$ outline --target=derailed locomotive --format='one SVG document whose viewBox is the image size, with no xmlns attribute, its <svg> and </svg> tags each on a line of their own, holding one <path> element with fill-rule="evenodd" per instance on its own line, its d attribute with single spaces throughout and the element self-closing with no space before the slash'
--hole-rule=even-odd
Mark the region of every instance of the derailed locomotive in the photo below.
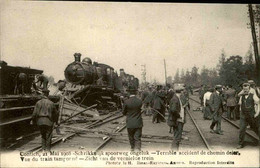
<svg viewBox="0 0 260 168">
<path fill-rule="evenodd" d="M 96 62 L 92 62 L 90 58 L 86 57 L 81 61 L 81 53 L 75 53 L 74 56 L 75 60 L 67 66 L 64 72 L 65 77 L 67 82 L 71 83 L 71 88 L 77 87 L 78 89 L 70 95 L 70 99 L 78 104 L 88 106 L 94 104 L 98 104 L 98 108 L 103 108 L 101 109 L 112 107 L 120 108 L 121 104 L 120 96 L 127 93 L 127 90 L 132 89 L 137 90 L 139 86 L 139 80 L 135 77 L 124 72 L 124 69 L 120 69 L 120 74 L 118 75 L 114 70 L 114 68 L 108 65 Z"/>
</svg>

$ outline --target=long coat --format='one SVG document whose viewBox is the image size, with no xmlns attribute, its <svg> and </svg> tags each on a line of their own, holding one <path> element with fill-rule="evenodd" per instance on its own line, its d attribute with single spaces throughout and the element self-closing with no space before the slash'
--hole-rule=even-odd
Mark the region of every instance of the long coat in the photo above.
<svg viewBox="0 0 260 168">
<path fill-rule="evenodd" d="M 165 93 L 160 91 L 157 91 L 155 94 L 154 98 L 153 99 L 153 108 L 157 110 L 163 109 L 164 107 L 164 101 Z"/>
<path fill-rule="evenodd" d="M 169 103 L 169 111 L 168 109 L 169 114 L 167 124 L 172 127 L 173 125 L 173 127 L 177 126 L 177 120 L 180 116 L 181 107 L 179 99 L 175 93 Z"/>
<path fill-rule="evenodd" d="M 135 96 L 133 96 L 126 100 L 123 106 L 123 114 L 126 115 L 126 127 L 129 128 L 141 128 L 143 126 L 143 122 L 141 114 L 142 101 Z"/>
<path fill-rule="evenodd" d="M 221 115 L 223 111 L 223 97 L 215 91 L 216 92 L 214 92 L 211 94 L 209 102 L 208 101 L 211 111 L 213 111 L 213 114 L 216 114 Z"/>
</svg>

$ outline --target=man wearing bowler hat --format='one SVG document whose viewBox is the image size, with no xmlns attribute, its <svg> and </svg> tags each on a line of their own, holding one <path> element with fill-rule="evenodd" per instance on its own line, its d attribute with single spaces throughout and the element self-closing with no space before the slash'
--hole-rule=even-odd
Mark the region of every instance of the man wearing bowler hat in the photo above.
<svg viewBox="0 0 260 168">
<path fill-rule="evenodd" d="M 211 95 L 209 101 L 209 106 L 213 114 L 212 115 L 212 122 L 210 126 L 211 133 L 216 133 L 222 135 L 223 135 L 223 133 L 221 129 L 221 117 L 223 113 L 223 103 L 224 105 L 223 97 L 221 95 L 222 91 L 222 87 L 221 85 L 217 85 L 215 86 L 215 90 Z M 214 129 L 215 125 L 217 126 L 215 132 Z"/>
<path fill-rule="evenodd" d="M 129 140 L 131 148 L 131 151 L 134 151 L 136 149 L 140 151 L 141 149 L 141 140 L 143 123 L 142 116 L 141 107 L 142 109 L 142 103 L 141 99 L 137 98 L 136 95 L 137 91 L 133 89 L 129 89 L 131 90 L 128 90 L 130 94 L 129 99 L 126 100 L 123 106 L 123 114 L 126 115 L 126 124 Z"/>
</svg>

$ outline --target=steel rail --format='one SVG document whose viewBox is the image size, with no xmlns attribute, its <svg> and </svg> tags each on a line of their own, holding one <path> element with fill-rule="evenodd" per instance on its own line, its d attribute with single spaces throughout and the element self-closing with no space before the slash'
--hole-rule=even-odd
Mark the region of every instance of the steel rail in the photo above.
<svg viewBox="0 0 260 168">
<path fill-rule="evenodd" d="M 239 125 L 238 125 L 227 118 L 222 116 L 222 118 L 228 122 L 232 125 L 236 127 L 238 129 L 240 129 Z M 255 135 L 251 133 L 246 131 L 246 134 L 252 138 L 256 140 L 259 140 L 259 138 Z"/>
<path fill-rule="evenodd" d="M 222 116 L 221 115 L 222 118 L 232 125 L 238 129 L 240 129 L 239 125 L 233 122 L 227 118 Z M 259 140 L 259 138 L 255 135 L 251 133 L 246 130 L 246 134 L 250 137 L 256 140 Z M 196 100 L 192 98 L 188 98 L 190 99 L 199 104 L 201 103 Z"/>
<path fill-rule="evenodd" d="M 192 120 L 196 128 L 200 135 L 200 136 L 202 139 L 204 143 L 207 148 L 207 149 L 212 150 L 206 139 L 202 133 L 202 132 L 198 126 L 193 116 L 189 111 L 188 109 L 187 112 Z"/>
<path fill-rule="evenodd" d="M 117 113 L 113 113 L 115 114 L 112 114 L 108 116 L 103 119 L 97 121 L 91 124 L 90 124 L 86 127 L 85 127 L 86 129 L 90 128 L 94 128 L 104 124 L 113 120 L 123 117 L 123 115 L 117 116 L 113 118 L 106 121 L 101 122 L 103 121 L 102 120 L 112 117 L 112 116 Z M 59 142 L 66 140 L 66 139 L 74 136 L 78 133 L 82 132 L 84 131 L 78 131 L 80 132 L 71 133 L 65 136 L 59 138 L 52 142 L 51 145 L 52 146 L 58 143 Z M 27 150 L 26 152 L 36 152 L 40 151 L 42 146 L 40 144 L 39 146 L 33 147 Z M 100 122 L 102 123 L 99 123 Z"/>
<path fill-rule="evenodd" d="M 112 140 L 112 136 L 109 137 L 101 144 L 94 150 L 96 152 L 103 148 L 106 144 Z M 126 123 L 125 125 L 116 131 L 115 133 L 119 133 L 120 132 L 124 129 L 126 128 Z"/>
</svg>

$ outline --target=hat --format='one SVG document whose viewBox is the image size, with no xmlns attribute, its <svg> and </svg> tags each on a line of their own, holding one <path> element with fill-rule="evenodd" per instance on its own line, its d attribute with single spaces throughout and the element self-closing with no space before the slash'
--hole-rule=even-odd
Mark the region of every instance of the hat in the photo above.
<svg viewBox="0 0 260 168">
<path fill-rule="evenodd" d="M 252 80 L 248 80 L 248 83 L 250 84 L 254 84 L 256 83 Z"/>
<path fill-rule="evenodd" d="M 215 89 L 219 89 L 222 88 L 222 85 L 217 85 L 216 84 Z"/>
</svg>

